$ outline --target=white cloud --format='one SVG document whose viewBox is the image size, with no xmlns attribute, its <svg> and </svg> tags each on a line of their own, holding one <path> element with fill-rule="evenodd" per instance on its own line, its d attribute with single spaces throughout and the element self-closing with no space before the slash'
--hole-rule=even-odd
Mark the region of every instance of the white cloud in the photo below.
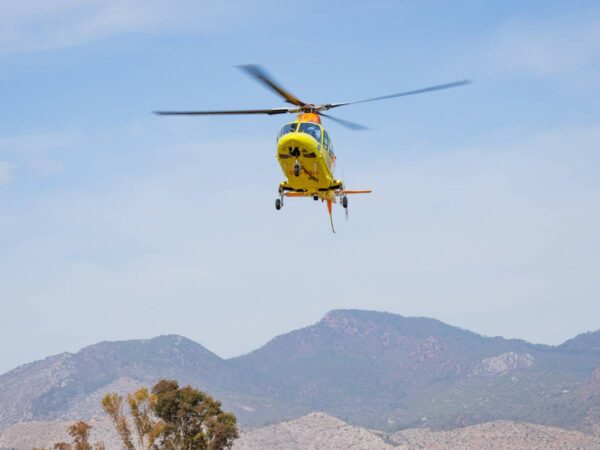
<svg viewBox="0 0 600 450">
<path fill-rule="evenodd" d="M 10 165 L 6 162 L 0 161 L 0 185 L 9 183 L 11 180 L 11 169 Z"/>
<path fill-rule="evenodd" d="M 41 2 L 36 0 L 22 0 L 18 2 L 0 2 L 0 53 L 50 49 L 74 46 L 97 39 L 123 33 L 169 30 L 200 32 L 207 32 L 221 25 L 216 19 L 227 16 L 229 18 L 242 15 L 239 9 L 244 5 L 235 4 L 237 0 L 221 1 L 217 2 L 184 0 L 169 1 L 163 0 L 122 0 L 118 1 L 104 0 L 50 0 Z"/>
<path fill-rule="evenodd" d="M 600 65 L 600 21 L 597 13 L 588 15 L 580 14 L 565 17 L 551 18 L 539 20 L 515 20 L 504 25 L 494 39 L 491 46 L 488 50 L 495 67 L 508 71 L 528 72 L 538 76 L 551 76 L 570 75 L 598 70 Z"/>
</svg>

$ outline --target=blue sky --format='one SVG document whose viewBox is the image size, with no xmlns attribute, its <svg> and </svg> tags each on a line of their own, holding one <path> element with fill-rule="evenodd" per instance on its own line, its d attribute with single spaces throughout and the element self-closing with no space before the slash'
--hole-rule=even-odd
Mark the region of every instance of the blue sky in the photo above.
<svg viewBox="0 0 600 450">
<path fill-rule="evenodd" d="M 331 308 L 358 308 L 432 317 L 479 332 L 555 344 L 583 331 L 599 329 L 600 221 L 600 105 L 600 10 L 596 2 L 346 1 L 287 3 L 268 1 L 25 1 L 0 4 L 0 314 L 1 372 L 31 360 L 105 340 L 144 338 L 166 333 L 181 333 L 226 358 L 250 351 L 277 334 L 315 322 Z M 354 132 L 326 122 L 349 187 L 374 189 L 373 195 L 351 199 L 349 222 L 336 208 L 337 235 L 331 235 L 324 206 L 310 201 L 290 200 L 280 213 L 272 205 L 281 176 L 275 159 L 275 137 L 284 117 L 157 118 L 152 110 L 276 107 L 283 103 L 233 66 L 259 62 L 300 98 L 320 103 L 354 100 L 467 78 L 476 82 L 464 88 L 338 109 L 337 116 L 370 125 L 371 131 Z"/>
</svg>

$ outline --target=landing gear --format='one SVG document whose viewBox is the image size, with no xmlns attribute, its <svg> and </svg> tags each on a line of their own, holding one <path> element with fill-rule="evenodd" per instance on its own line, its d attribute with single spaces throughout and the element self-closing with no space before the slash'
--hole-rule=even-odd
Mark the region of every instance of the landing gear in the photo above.
<svg viewBox="0 0 600 450">
<path fill-rule="evenodd" d="M 314 201 L 318 201 L 319 199 L 318 195 L 313 195 L 313 199 Z"/>
<path fill-rule="evenodd" d="M 276 210 L 280 210 L 283 207 L 284 203 L 284 191 L 283 186 L 280 185 L 278 192 L 279 194 L 279 198 L 276 199 L 275 204 Z"/>
</svg>

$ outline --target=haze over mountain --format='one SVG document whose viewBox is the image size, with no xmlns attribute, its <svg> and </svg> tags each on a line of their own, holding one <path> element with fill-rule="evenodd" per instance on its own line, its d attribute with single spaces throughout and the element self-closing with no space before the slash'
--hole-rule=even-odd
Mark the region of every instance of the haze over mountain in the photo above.
<svg viewBox="0 0 600 450">
<path fill-rule="evenodd" d="M 482 336 L 432 319 L 404 317 L 386 313 L 352 310 L 335 310 L 315 324 L 277 337 L 255 351 L 240 357 L 224 360 L 193 341 L 177 336 L 164 336 L 140 341 L 102 342 L 73 354 L 65 353 L 19 367 L 0 376 L 0 431 L 21 421 L 89 418 L 101 414 L 98 401 L 106 391 L 130 391 L 141 384 L 150 385 L 161 378 L 173 378 L 205 390 L 223 401 L 225 408 L 234 411 L 243 425 L 258 425 L 300 416 L 315 411 L 324 411 L 351 424 L 389 431 L 418 427 L 449 428 L 498 420 L 522 421 L 594 431 L 600 421 L 600 332 L 582 334 L 558 346 L 533 345 L 524 341 Z"/>
</svg>

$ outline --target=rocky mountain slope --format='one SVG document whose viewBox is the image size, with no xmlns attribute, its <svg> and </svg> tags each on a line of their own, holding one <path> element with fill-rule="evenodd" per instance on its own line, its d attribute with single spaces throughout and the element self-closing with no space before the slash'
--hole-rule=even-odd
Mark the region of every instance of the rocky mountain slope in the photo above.
<svg viewBox="0 0 600 450">
<path fill-rule="evenodd" d="M 26 420 L 48 420 L 67 417 L 70 411 L 76 415 L 82 414 L 87 417 L 99 412 L 99 401 L 104 391 L 127 391 L 141 384 L 151 382 L 159 378 L 176 377 L 184 382 L 191 382 L 208 390 L 213 390 L 217 384 L 216 380 L 226 375 L 227 370 L 224 361 L 198 344 L 179 336 L 164 336 L 155 339 L 138 341 L 104 342 L 86 348 L 75 354 L 65 353 L 23 366 L 0 376 L 0 426 Z"/>
<path fill-rule="evenodd" d="M 318 449 L 337 450 L 437 450 L 473 448 L 484 450 L 501 450 L 522 449 L 539 450 L 600 449 L 600 438 L 576 431 L 552 427 L 507 421 L 497 421 L 446 431 L 433 431 L 425 429 L 409 429 L 394 433 L 384 433 L 350 425 L 338 419 L 323 413 L 312 413 L 301 418 L 255 429 L 243 429 L 232 450 L 313 450 Z M 0 448 L 29 449 L 35 446 L 49 446 L 53 443 L 68 439 L 65 430 L 71 422 L 25 422 L 11 427 L 0 436 Z M 92 421 L 92 442 L 101 441 L 105 443 L 108 450 L 120 450 L 119 442 L 108 420 Z"/>
<path fill-rule="evenodd" d="M 62 354 L 23 366 L 0 376 L 0 432 L 13 424 L 23 421 L 84 419 L 100 415 L 99 400 L 106 391 L 127 392 L 142 384 L 150 385 L 161 378 L 173 378 L 205 390 L 223 401 L 225 408 L 234 411 L 243 425 L 259 425 L 300 416 L 316 410 L 324 411 L 349 423 L 389 431 L 419 427 L 442 429 L 500 420 L 524 421 L 592 431 L 600 421 L 600 332 L 583 334 L 557 347 L 530 344 L 524 341 L 482 336 L 432 319 L 404 317 L 386 313 L 351 310 L 331 311 L 316 324 L 275 338 L 260 349 L 240 357 L 224 360 L 193 341 L 177 336 L 167 336 L 141 341 L 105 342 L 86 348 L 75 354 Z"/>
<path fill-rule="evenodd" d="M 438 428 L 460 426 L 498 419 L 528 420 L 547 424 L 575 426 L 583 421 L 582 405 L 579 401 L 579 392 L 596 367 L 600 367 L 600 353 L 593 351 L 572 352 L 566 349 L 532 344 L 523 341 L 486 337 L 430 319 L 403 317 L 391 314 L 363 311 L 332 311 L 315 325 L 277 337 L 263 347 L 247 355 L 227 361 L 238 372 L 243 391 L 296 405 L 303 411 L 322 410 L 349 422 L 379 429 L 393 429 L 423 426 Z"/>
<path fill-rule="evenodd" d="M 510 421 L 496 421 L 445 431 L 433 431 L 421 429 L 411 429 L 388 435 L 388 441 L 399 447 L 408 449 L 449 450 L 475 449 L 482 450 L 515 450 L 520 449 L 537 450 L 600 449 L 600 438 L 577 431 L 526 423 L 518 423 Z"/>
<path fill-rule="evenodd" d="M 13 425 L 0 434 L 0 450 L 6 449 L 29 450 L 33 448 L 52 448 L 53 444 L 60 442 L 72 442 L 67 432 L 67 428 L 75 422 L 71 421 L 55 421 L 51 422 L 37 421 L 23 422 Z M 107 450 L 121 450 L 120 442 L 112 424 L 108 418 L 103 418 L 98 420 L 91 420 L 87 423 L 92 426 L 90 437 L 90 443 L 101 442 L 106 445 Z"/>
</svg>

